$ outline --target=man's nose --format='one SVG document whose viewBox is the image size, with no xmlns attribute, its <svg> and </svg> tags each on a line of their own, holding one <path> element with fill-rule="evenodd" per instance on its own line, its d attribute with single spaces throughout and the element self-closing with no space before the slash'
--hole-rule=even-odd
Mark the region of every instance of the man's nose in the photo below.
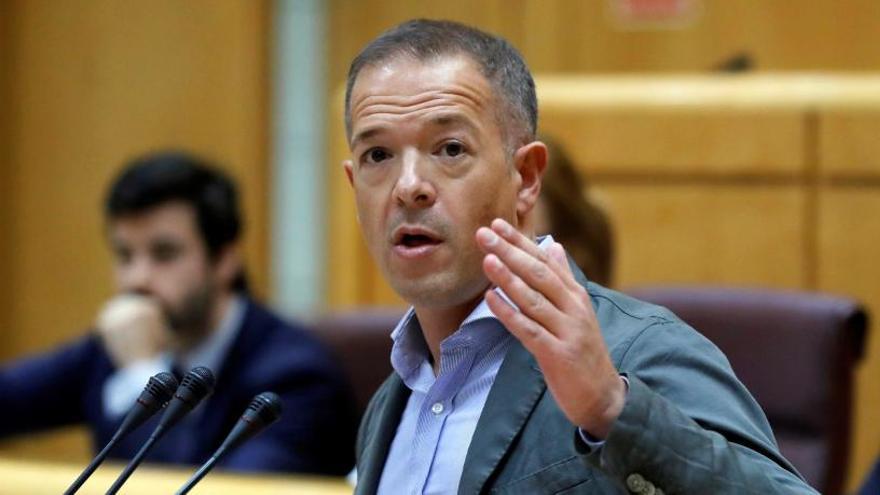
<svg viewBox="0 0 880 495">
<path fill-rule="evenodd" d="M 415 152 L 404 154 L 399 175 L 394 190 L 395 197 L 400 205 L 411 208 L 424 208 L 429 207 L 435 202 L 437 193 L 434 185 L 428 174 L 430 165 Z"/>
<path fill-rule="evenodd" d="M 131 260 L 128 264 L 121 269 L 120 283 L 122 291 L 135 293 L 148 294 L 151 292 L 152 275 L 153 270 L 150 261 L 145 257 Z"/>
</svg>

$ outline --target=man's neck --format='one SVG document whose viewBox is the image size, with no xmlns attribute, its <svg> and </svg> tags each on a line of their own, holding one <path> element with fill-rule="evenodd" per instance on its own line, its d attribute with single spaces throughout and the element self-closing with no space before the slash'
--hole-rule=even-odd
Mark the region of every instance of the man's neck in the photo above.
<svg viewBox="0 0 880 495">
<path fill-rule="evenodd" d="M 454 333 L 465 319 L 479 304 L 482 300 L 482 292 L 480 297 L 461 305 L 442 308 L 423 308 L 416 307 L 415 311 L 426 343 L 432 355 L 435 375 L 440 371 L 440 348 L 441 342 Z"/>
<path fill-rule="evenodd" d="M 183 339 L 180 344 L 179 348 L 179 352 L 184 353 L 188 353 L 208 339 L 215 333 L 228 312 L 235 294 L 229 290 L 218 294 L 210 309 L 203 328 L 198 329 L 198 331 L 185 333 L 189 338 Z"/>
</svg>

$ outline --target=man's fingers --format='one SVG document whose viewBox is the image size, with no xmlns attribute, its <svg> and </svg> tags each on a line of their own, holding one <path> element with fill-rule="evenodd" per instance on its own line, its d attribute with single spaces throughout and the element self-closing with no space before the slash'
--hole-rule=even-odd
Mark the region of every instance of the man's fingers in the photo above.
<svg viewBox="0 0 880 495">
<path fill-rule="evenodd" d="M 553 242 L 548 248 L 543 249 L 503 220 L 495 219 L 491 224 L 491 229 L 483 227 L 477 230 L 477 239 L 484 252 L 496 254 L 510 269 L 530 286 L 541 293 L 557 307 L 565 311 L 571 310 L 580 302 L 571 296 L 584 292 L 583 289 L 575 279 L 569 266 L 566 254 L 560 244 Z"/>
<path fill-rule="evenodd" d="M 554 271 L 566 285 L 572 288 L 579 286 L 574 277 L 568 264 L 567 257 L 564 250 L 560 244 L 556 242 L 551 243 L 550 247 L 543 249 L 536 244 L 533 240 L 529 239 L 503 219 L 497 218 L 490 223 L 492 230 L 509 242 L 518 248 L 533 256 L 540 261 L 544 261 L 548 263 Z M 558 246 L 554 252 L 553 245 Z"/>
<path fill-rule="evenodd" d="M 523 314 L 552 331 L 565 328 L 561 321 L 564 315 L 540 292 L 533 289 L 514 273 L 494 254 L 489 254 L 484 258 L 483 267 L 484 271 L 491 282 L 502 290 L 519 309 Z"/>
<path fill-rule="evenodd" d="M 550 257 L 557 265 L 570 273 L 570 269 L 568 265 L 567 257 L 563 247 L 559 243 L 554 241 L 547 250 L 549 253 Z"/>
<path fill-rule="evenodd" d="M 507 268 L 526 283 L 530 287 L 539 292 L 556 307 L 564 308 L 569 302 L 565 289 L 565 285 L 549 264 L 549 256 L 530 241 L 529 251 L 540 253 L 540 259 L 510 242 L 506 239 L 500 236 L 492 229 L 481 227 L 477 232 L 477 239 L 482 249 L 489 254 L 495 254 Z M 526 238 L 517 233 L 522 239 Z"/>
<path fill-rule="evenodd" d="M 560 278 L 571 290 L 576 290 L 583 287 L 575 280 L 574 275 L 569 264 L 567 256 L 563 246 L 559 243 L 554 241 L 547 249 L 551 262 L 551 266 Z"/>
<path fill-rule="evenodd" d="M 548 258 L 547 254 L 531 239 L 528 238 L 504 220 L 500 218 L 497 218 L 491 222 L 490 226 L 493 231 L 513 245 L 527 253 L 538 260 L 546 262 Z"/>
<path fill-rule="evenodd" d="M 558 243 L 554 241 L 550 246 L 543 249 L 536 243 L 522 234 L 507 222 L 497 217 L 491 224 L 492 230 L 510 243 L 541 261 L 545 261 L 564 284 L 572 289 L 576 289 L 580 286 L 575 279 L 568 263 L 567 256 L 563 247 Z"/>
<path fill-rule="evenodd" d="M 537 358 L 546 355 L 557 345 L 558 340 L 553 334 L 512 306 L 493 290 L 488 290 L 485 295 L 485 299 L 490 309 L 499 319 L 504 326 Z"/>
</svg>

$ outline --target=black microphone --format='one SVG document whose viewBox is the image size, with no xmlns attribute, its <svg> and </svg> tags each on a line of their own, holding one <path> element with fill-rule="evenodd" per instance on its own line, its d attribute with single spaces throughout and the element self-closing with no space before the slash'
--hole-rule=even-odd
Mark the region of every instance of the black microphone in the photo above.
<svg viewBox="0 0 880 495">
<path fill-rule="evenodd" d="M 149 438 L 119 476 L 106 494 L 111 495 L 116 493 L 139 465 L 155 443 L 166 431 L 172 427 L 188 413 L 195 408 L 197 404 L 212 392 L 215 380 L 212 372 L 204 367 L 196 367 L 189 371 L 183 378 L 173 397 L 166 408 L 160 421 Z"/>
<path fill-rule="evenodd" d="M 183 495 L 187 493 L 214 467 L 221 457 L 278 420 L 282 412 L 282 406 L 279 396 L 272 392 L 263 392 L 254 398 L 219 448 L 215 452 L 175 495 Z"/>
<path fill-rule="evenodd" d="M 110 451 L 119 440 L 142 424 L 165 406 L 172 397 L 178 385 L 178 381 L 170 372 L 161 372 L 150 378 L 143 391 L 111 439 L 66 491 L 64 495 L 72 495 L 76 492 L 102 463 Z"/>
</svg>

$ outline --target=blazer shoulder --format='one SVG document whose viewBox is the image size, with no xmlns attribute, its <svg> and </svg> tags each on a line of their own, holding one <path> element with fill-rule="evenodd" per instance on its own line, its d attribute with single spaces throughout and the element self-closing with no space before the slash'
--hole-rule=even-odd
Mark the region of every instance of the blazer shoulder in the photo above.
<svg viewBox="0 0 880 495">
<path fill-rule="evenodd" d="M 373 434 L 377 427 L 378 423 L 385 413 L 391 399 L 392 395 L 399 391 L 402 385 L 402 381 L 396 373 L 392 372 L 379 387 L 370 400 L 361 419 L 357 437 L 357 453 L 360 455 L 367 439 Z"/>
<path fill-rule="evenodd" d="M 586 287 L 589 293 L 602 333 L 614 360 L 619 361 L 636 340 L 652 340 L 659 337 L 665 340 L 679 341 L 692 339 L 705 340 L 699 333 L 666 308 L 640 300 L 620 292 L 589 282 Z"/>
<path fill-rule="evenodd" d="M 285 319 L 268 309 L 253 301 L 249 301 L 237 344 L 252 352 L 264 352 L 285 357 L 291 360 L 292 356 L 284 354 L 291 351 L 305 355 L 300 357 L 312 356 L 317 358 L 330 359 L 330 353 L 326 346 L 303 324 Z"/>
<path fill-rule="evenodd" d="M 327 347 L 310 331 L 304 326 L 284 319 L 257 303 L 249 301 L 240 332 L 234 345 L 227 363 L 249 381 L 264 382 L 268 376 L 274 381 L 292 380 L 297 383 L 316 382 L 325 383 L 340 387 L 344 381 L 341 368 Z"/>
</svg>

